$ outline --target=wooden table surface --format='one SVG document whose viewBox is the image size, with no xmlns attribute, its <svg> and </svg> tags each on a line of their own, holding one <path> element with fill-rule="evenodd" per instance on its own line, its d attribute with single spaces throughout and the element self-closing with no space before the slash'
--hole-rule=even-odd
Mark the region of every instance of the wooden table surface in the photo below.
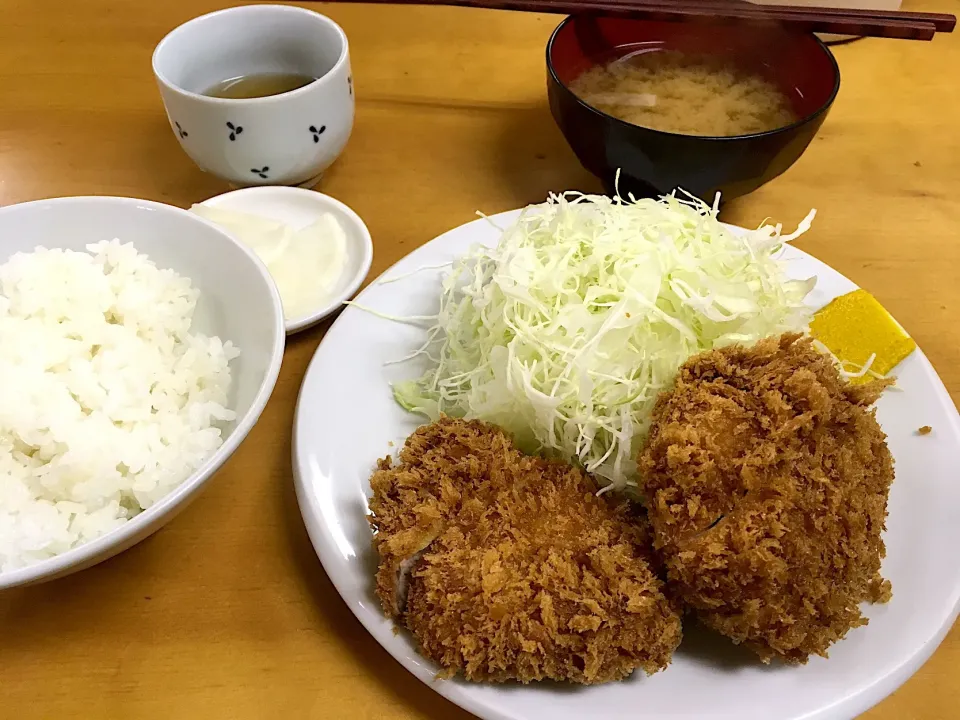
<svg viewBox="0 0 960 720">
<path fill-rule="evenodd" d="M 308 541 L 295 503 L 290 466 L 290 432 L 300 379 L 325 330 L 325 325 L 290 340 L 277 388 L 258 426 L 201 498 L 165 529 L 117 558 L 59 582 L 0 593 L 0 718 L 313 718 L 462 720 L 468 716 L 407 674 L 358 624 L 329 583 Z M 367 221 L 376 245 L 371 278 L 418 245 L 474 217 L 476 209 L 492 213 L 543 200 L 549 190 L 598 188 L 569 151 L 549 115 L 545 97 L 544 42 L 560 18 L 459 9 L 314 4 L 341 24 L 350 38 L 358 102 L 354 137 L 319 189 L 348 203 Z M 753 225 L 769 215 L 791 226 L 814 206 L 819 212 L 813 231 L 797 243 L 877 295 L 925 349 L 956 402 L 960 396 L 960 262 L 960 94 L 956 93 L 960 35 L 927 43 L 866 40 L 835 48 L 844 79 L 837 103 L 807 153 L 783 177 L 725 209 L 725 220 Z M 227 189 L 219 180 L 201 173 L 179 149 L 166 121 L 150 70 L 151 50 L 167 31 L 194 16 L 223 6 L 216 0 L 70 0 L 0 0 L 0 205 L 60 195 L 103 194 L 136 196 L 186 206 Z M 955 629 L 928 663 L 901 690 L 862 717 L 877 720 L 956 718 L 960 702 L 960 631 Z M 956 2 L 931 0 L 922 8 L 957 12 Z"/>
</svg>

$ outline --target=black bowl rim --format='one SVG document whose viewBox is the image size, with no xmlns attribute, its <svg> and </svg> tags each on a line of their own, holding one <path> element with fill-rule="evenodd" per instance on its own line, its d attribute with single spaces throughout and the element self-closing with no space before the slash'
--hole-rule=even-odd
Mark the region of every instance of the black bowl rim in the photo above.
<svg viewBox="0 0 960 720">
<path fill-rule="evenodd" d="M 782 127 L 757 133 L 723 136 L 696 135 L 668 132 L 630 123 L 608 114 L 586 103 L 569 88 L 557 75 L 551 58 L 553 45 L 558 34 L 567 24 L 576 20 L 579 16 L 570 15 L 561 21 L 550 36 L 546 48 L 546 64 L 552 80 L 580 105 L 592 113 L 626 128 L 637 129 L 669 138 L 687 138 L 715 142 L 728 142 L 769 137 L 795 130 L 811 122 L 829 110 L 838 95 L 841 78 L 839 66 L 834 55 L 823 41 L 814 34 L 809 34 L 827 57 L 832 67 L 834 76 L 834 86 L 828 98 L 820 108 L 790 124 Z"/>
</svg>

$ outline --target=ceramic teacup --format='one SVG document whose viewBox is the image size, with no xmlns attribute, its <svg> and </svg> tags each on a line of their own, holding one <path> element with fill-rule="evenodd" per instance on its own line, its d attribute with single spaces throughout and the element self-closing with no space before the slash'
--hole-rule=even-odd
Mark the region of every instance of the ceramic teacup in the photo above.
<svg viewBox="0 0 960 720">
<path fill-rule="evenodd" d="M 154 50 L 153 66 L 169 121 L 182 148 L 202 169 L 238 186 L 261 185 L 313 185 L 341 153 L 352 130 L 355 104 L 347 38 L 342 29 L 330 19 L 312 11 L 292 6 L 261 5 L 231 8 L 195 18 L 170 32 Z M 289 73 L 318 78 L 304 87 L 282 94 L 249 99 L 222 99 L 203 94 L 210 88 L 227 79 L 264 73 Z"/>
</svg>

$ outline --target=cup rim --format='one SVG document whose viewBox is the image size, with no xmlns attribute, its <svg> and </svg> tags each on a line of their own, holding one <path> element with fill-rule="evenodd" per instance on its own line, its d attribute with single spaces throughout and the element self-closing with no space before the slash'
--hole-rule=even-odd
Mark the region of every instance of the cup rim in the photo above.
<svg viewBox="0 0 960 720">
<path fill-rule="evenodd" d="M 280 5 L 251 5 L 233 7 L 207 13 L 193 18 L 177 26 L 167 33 L 154 49 L 151 60 L 153 72 L 158 82 L 167 89 L 183 97 L 210 103 L 234 106 L 239 103 L 258 105 L 266 105 L 284 101 L 289 98 L 304 95 L 325 81 L 345 64 L 349 55 L 349 47 L 347 35 L 336 22 L 327 16 L 309 9 L 296 6 Z M 218 98 L 187 90 L 172 82 L 161 70 L 158 65 L 158 57 L 172 37 L 190 26 L 217 16 L 243 13 L 261 14 L 268 13 L 289 13 L 313 16 L 326 23 L 336 31 L 341 41 L 341 52 L 333 66 L 328 72 L 301 88 L 275 95 L 256 98 Z"/>
</svg>

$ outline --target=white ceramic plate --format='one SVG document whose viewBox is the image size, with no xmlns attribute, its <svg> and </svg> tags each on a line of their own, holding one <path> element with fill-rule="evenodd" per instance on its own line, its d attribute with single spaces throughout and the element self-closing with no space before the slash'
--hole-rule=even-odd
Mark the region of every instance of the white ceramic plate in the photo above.
<svg viewBox="0 0 960 720">
<path fill-rule="evenodd" d="M 408 633 L 394 634 L 393 623 L 385 618 L 372 590 L 376 561 L 367 520 L 368 481 L 376 459 L 392 453 L 422 421 L 394 404 L 388 383 L 418 376 L 424 368 L 414 363 L 384 366 L 385 362 L 402 358 L 422 344 L 423 329 L 382 319 L 350 306 L 330 329 L 314 357 L 303 382 L 295 421 L 293 459 L 299 503 L 309 534 L 324 567 L 347 604 L 372 635 L 413 674 L 453 702 L 487 720 L 513 720 L 595 718 L 634 720 L 670 718 L 752 720 L 835 720 L 853 718 L 899 687 L 933 652 L 957 616 L 960 593 L 960 568 L 954 552 L 960 545 L 960 487 L 956 475 L 956 459 L 960 454 L 960 419 L 950 397 L 925 356 L 918 349 L 897 370 L 901 391 L 887 391 L 879 402 L 878 415 L 896 461 L 897 477 L 890 494 L 884 575 L 892 581 L 894 596 L 890 604 L 866 607 L 870 626 L 854 630 L 831 650 L 830 659 L 814 658 L 805 666 L 764 665 L 720 637 L 688 631 L 668 670 L 647 678 L 640 671 L 627 681 L 584 688 L 547 683 L 524 686 L 471 684 L 460 680 L 434 680 L 436 667 L 418 654 Z M 357 300 L 365 305 L 398 315 L 422 315 L 436 312 L 442 270 L 427 270 L 391 284 L 372 283 Z M 475 243 L 494 244 L 499 233 L 482 219 L 450 231 L 407 256 L 385 274 L 386 279 L 451 260 Z M 819 276 L 810 302 L 817 307 L 856 286 L 829 267 L 792 247 L 785 251 L 793 277 Z M 503 228 L 517 218 L 517 211 L 491 218 Z M 933 432 L 920 437 L 918 427 L 931 425 Z"/>
<path fill-rule="evenodd" d="M 319 305 L 299 317 L 285 318 L 285 333 L 291 335 L 313 326 L 342 307 L 343 302 L 353 296 L 369 272 L 373 255 L 373 246 L 370 234 L 364 222 L 351 208 L 334 198 L 309 189 L 278 186 L 261 186 L 242 189 L 222 194 L 199 203 L 206 206 L 249 213 L 286 223 L 295 228 L 305 227 L 329 212 L 335 217 L 343 230 L 346 238 L 346 257 L 343 269 L 325 300 Z"/>
</svg>

